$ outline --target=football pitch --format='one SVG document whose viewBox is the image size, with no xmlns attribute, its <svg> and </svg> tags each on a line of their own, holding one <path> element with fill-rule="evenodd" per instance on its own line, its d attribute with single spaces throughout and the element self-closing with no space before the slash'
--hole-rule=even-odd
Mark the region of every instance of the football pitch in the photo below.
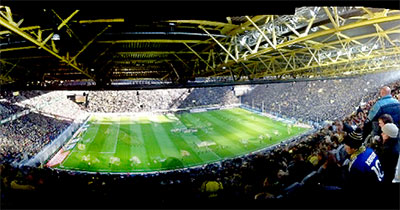
<svg viewBox="0 0 400 210">
<path fill-rule="evenodd" d="M 309 128 L 286 124 L 241 108 L 225 109 L 194 113 L 170 114 L 161 114 L 151 113 L 126 116 L 111 116 L 93 115 L 83 127 L 84 129 L 76 138 L 77 142 L 63 162 L 55 167 L 72 170 L 98 172 L 147 172 L 189 167 L 201 165 L 235 157 L 259 150 L 306 132 Z"/>
</svg>

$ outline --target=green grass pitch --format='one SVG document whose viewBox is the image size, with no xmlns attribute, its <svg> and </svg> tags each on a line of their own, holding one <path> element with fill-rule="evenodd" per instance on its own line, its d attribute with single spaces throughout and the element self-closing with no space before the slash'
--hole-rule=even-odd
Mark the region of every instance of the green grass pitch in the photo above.
<svg viewBox="0 0 400 210">
<path fill-rule="evenodd" d="M 88 127 L 86 131 L 82 133 L 80 140 L 65 159 L 57 168 L 83 171 L 116 172 L 148 172 L 195 166 L 218 161 L 246 154 L 264 148 L 305 132 L 307 128 L 288 125 L 240 108 L 226 109 L 195 113 L 171 114 L 164 115 L 160 114 L 135 115 L 123 117 L 92 116 L 87 123 Z"/>
</svg>

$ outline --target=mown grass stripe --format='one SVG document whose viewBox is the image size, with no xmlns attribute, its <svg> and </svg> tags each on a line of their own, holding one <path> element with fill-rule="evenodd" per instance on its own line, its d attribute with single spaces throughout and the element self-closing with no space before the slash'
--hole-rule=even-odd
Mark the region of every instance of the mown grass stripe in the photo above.
<svg viewBox="0 0 400 210">
<path fill-rule="evenodd" d="M 270 129 L 275 129 L 283 127 L 285 127 L 286 124 L 272 119 L 268 117 L 260 115 L 244 109 L 238 108 L 233 108 L 235 109 L 228 110 L 224 110 L 222 111 L 228 112 L 236 116 L 241 116 L 245 117 L 248 121 L 250 121 L 254 124 L 258 125 L 261 124 Z"/>
<path fill-rule="evenodd" d="M 262 148 L 265 144 L 261 141 L 257 139 L 257 134 L 250 134 L 242 130 L 243 128 L 239 126 L 235 127 L 231 125 L 229 125 L 233 123 L 221 120 L 212 115 L 212 113 L 204 113 L 204 117 L 211 122 L 217 126 L 217 127 L 216 131 L 222 133 L 223 137 L 225 137 L 229 139 L 234 144 L 241 148 L 240 149 L 237 154 L 242 154 Z M 247 143 L 243 143 L 242 140 L 247 141 Z"/>
<path fill-rule="evenodd" d="M 160 123 L 152 123 L 151 126 L 153 133 L 154 136 L 157 143 L 160 147 L 160 149 L 165 158 L 171 157 L 180 158 L 181 158 L 180 152 L 178 150 L 171 141 L 169 137 L 163 128 Z"/>
<path fill-rule="evenodd" d="M 157 159 L 164 159 L 165 157 L 162 152 L 159 145 L 158 144 L 151 127 L 152 127 L 150 121 L 146 118 L 142 116 L 138 118 L 143 122 L 141 125 L 142 134 L 144 141 L 144 145 L 146 149 L 147 157 L 148 164 L 150 169 L 155 169 L 160 168 L 161 164 L 161 163 L 157 162 Z"/>
<path fill-rule="evenodd" d="M 87 129 L 85 133 L 82 137 L 82 141 L 80 141 L 80 143 L 84 143 L 86 144 L 92 142 L 94 140 L 94 136 L 96 136 L 96 135 L 99 130 L 100 124 L 91 124 Z"/>
<path fill-rule="evenodd" d="M 235 132 L 236 133 L 237 131 L 241 133 L 242 137 L 245 139 L 253 138 L 261 134 L 260 131 L 264 130 L 264 128 L 261 128 L 257 131 L 249 127 L 245 126 L 243 126 L 245 120 L 241 116 L 237 116 L 238 120 L 236 120 L 228 113 L 224 112 L 209 112 L 208 114 L 214 117 L 214 119 L 219 121 L 221 123 L 219 124 L 224 124 L 228 127 L 232 128 Z"/>
<path fill-rule="evenodd" d="M 136 123 L 132 123 L 130 129 L 132 133 L 131 134 L 131 143 L 136 145 L 132 146 L 131 147 L 131 152 L 133 156 L 137 156 L 140 160 L 141 162 L 142 163 L 136 167 L 143 169 L 142 170 L 146 171 L 150 170 L 150 169 L 147 164 L 148 156 L 146 149 L 144 145 L 145 142 L 143 138 L 141 127 L 141 125 Z"/>
<path fill-rule="evenodd" d="M 204 120 L 212 123 L 216 129 L 215 128 L 215 132 L 219 133 L 221 139 L 226 139 L 226 141 L 230 141 L 231 143 L 230 145 L 235 149 L 233 153 L 237 156 L 244 154 L 263 148 L 268 147 L 269 143 L 262 140 L 257 139 L 257 135 L 248 137 L 250 135 L 240 130 L 243 128 L 236 128 L 229 125 L 230 123 L 221 120 L 215 117 L 209 112 L 205 112 L 203 113 L 197 113 L 193 116 L 197 116 Z M 247 144 L 242 143 L 241 140 L 247 140 Z M 213 135 L 214 139 L 218 135 Z"/>
<path fill-rule="evenodd" d="M 121 165 L 119 169 L 119 170 L 124 171 L 131 171 L 132 169 L 129 160 L 131 156 L 131 146 L 132 148 L 131 141 L 131 135 L 133 134 L 127 134 L 126 131 L 130 130 L 130 125 L 128 124 L 121 124 L 119 127 L 118 141 L 115 153 L 115 156 L 119 157 L 121 161 Z"/>
<path fill-rule="evenodd" d="M 189 143 L 189 141 L 190 143 L 192 138 L 188 138 L 191 140 L 185 139 L 186 138 L 177 134 L 175 135 L 170 132 L 166 132 L 166 133 L 171 141 L 175 146 L 177 148 L 188 151 L 190 154 L 189 156 L 181 158 L 183 162 L 186 166 L 190 166 L 195 165 L 202 162 L 204 162 L 207 160 L 202 159 L 197 153 L 193 147 L 194 145 Z M 163 123 L 161 126 L 163 127 L 165 131 L 169 131 L 173 129 L 173 125 L 169 123 Z"/>
<path fill-rule="evenodd" d="M 73 151 L 72 151 L 64 162 L 64 168 L 68 169 L 69 168 L 73 169 L 77 168 L 85 170 L 90 170 L 92 166 L 89 166 L 88 163 L 83 161 L 82 159 L 84 155 L 86 155 L 91 154 L 90 149 L 91 145 L 94 144 L 96 137 L 98 134 L 102 125 L 103 124 L 97 124 L 96 122 L 97 131 L 87 132 L 84 136 L 85 139 L 87 135 L 88 137 L 92 139 L 84 146 L 86 146 L 84 150 L 82 151 L 77 148 L 77 146 L 74 147 Z M 102 159 L 103 157 L 104 156 L 97 157 L 97 154 L 93 157 Z M 96 165 L 92 170 L 96 170 L 97 169 Z M 98 163 L 97 165 L 101 164 L 102 163 Z M 90 128 L 89 126 L 88 131 Z M 89 135 L 94 134 L 91 136 Z"/>
<path fill-rule="evenodd" d="M 258 115 L 254 113 L 252 113 L 246 110 L 244 110 L 243 114 L 236 114 L 229 111 L 231 110 L 223 110 L 223 111 L 231 113 L 237 117 L 243 117 L 243 123 L 242 123 L 245 128 L 246 124 L 250 124 L 260 130 L 263 130 L 263 133 L 258 133 L 257 135 L 263 134 L 264 136 L 267 132 L 271 137 L 276 136 L 274 133 L 276 129 L 280 133 L 281 139 L 282 141 L 288 138 L 293 135 L 295 135 L 295 132 L 291 135 L 288 134 L 288 130 L 286 124 L 280 123 L 282 122 L 274 121 L 274 126 L 275 127 L 267 126 L 269 125 L 273 123 L 269 118 Z M 265 127 L 261 127 L 260 124 L 265 125 L 267 125 Z M 258 119 L 263 119 L 261 120 L 256 120 Z"/>
<path fill-rule="evenodd" d="M 89 146 L 87 150 L 89 152 L 102 152 L 103 145 L 105 144 L 105 133 L 110 126 L 109 124 L 100 124 L 99 130 L 94 137 L 93 141 Z"/>
<path fill-rule="evenodd" d="M 233 142 L 237 141 L 240 145 L 240 140 L 244 139 L 248 139 L 252 137 L 251 135 L 244 131 L 240 128 L 236 128 L 228 123 L 217 118 L 211 113 L 205 112 L 204 114 L 204 118 L 205 118 L 212 123 L 217 126 L 220 131 L 226 134 L 223 136 L 227 136 L 231 138 Z"/>
<path fill-rule="evenodd" d="M 112 155 L 114 155 L 116 147 L 118 134 L 119 127 L 119 123 L 114 122 L 114 123 L 109 126 L 108 130 L 106 130 L 104 137 L 103 135 L 104 140 L 103 140 L 104 142 L 101 152 L 106 153 L 112 153 Z"/>
<path fill-rule="evenodd" d="M 201 130 L 198 134 L 203 141 L 211 140 L 215 142 L 218 146 L 224 146 L 224 150 L 216 149 L 215 153 L 216 152 L 220 155 L 217 155 L 224 158 L 227 157 L 231 157 L 235 155 L 239 151 L 243 149 L 233 144 L 231 140 L 226 138 L 219 132 L 216 132 L 221 135 L 214 135 L 215 133 L 215 128 L 214 131 L 209 131 L 209 133 L 204 132 L 206 131 Z M 208 126 L 208 121 L 203 119 L 201 116 L 202 115 L 182 114 L 179 118 L 192 123 L 197 123 L 201 122 L 203 124 Z M 215 127 L 215 125 L 211 125 L 210 127 Z"/>
<path fill-rule="evenodd" d="M 240 108 L 239 110 L 235 111 L 227 110 L 221 110 L 221 114 L 226 114 L 230 115 L 229 118 L 233 119 L 237 119 L 239 118 L 241 120 L 235 120 L 238 121 L 242 126 L 243 124 L 246 128 L 256 132 L 262 130 L 265 131 L 270 131 L 274 129 L 276 124 L 270 120 L 266 117 L 264 116 L 260 116 L 254 113 L 248 112 L 249 113 L 243 112 L 239 113 Z M 271 124 L 273 125 L 275 126 L 271 126 Z"/>
<path fill-rule="evenodd" d="M 201 158 L 207 162 L 211 162 L 222 158 L 224 156 L 222 156 L 218 154 L 212 149 L 214 146 L 210 146 L 209 149 L 205 148 L 206 147 L 199 148 L 197 145 L 205 141 L 209 141 L 214 139 L 210 138 L 206 138 L 202 133 L 205 132 L 201 129 L 198 129 L 198 132 L 195 134 L 190 134 L 180 133 L 180 136 L 185 139 L 193 139 L 192 143 L 193 147 L 199 156 Z M 181 121 L 183 123 L 189 127 L 196 126 L 193 128 L 197 128 L 200 124 L 200 127 L 205 126 L 207 124 L 203 124 L 198 118 L 194 118 L 190 119 L 190 115 L 187 115 L 183 114 L 178 117 Z M 184 115 L 189 118 L 185 119 Z M 218 144 L 218 142 L 215 143 Z"/>
<path fill-rule="evenodd" d="M 258 115 L 254 113 L 249 112 L 245 109 L 244 112 L 239 112 L 239 109 L 236 113 L 229 110 L 223 110 L 222 114 L 223 113 L 229 113 L 235 116 L 235 118 L 239 118 L 242 117 L 242 122 L 241 124 L 243 127 L 250 126 L 250 125 L 256 128 L 261 132 L 255 135 L 256 136 L 263 135 L 267 134 L 273 138 L 274 140 L 279 139 L 279 141 L 283 141 L 293 136 L 298 135 L 299 132 L 303 132 L 307 129 L 301 129 L 296 127 L 292 129 L 291 134 L 288 133 L 288 127 L 284 124 L 280 122 L 276 121 L 272 121 L 270 118 L 263 116 Z M 279 134 L 278 138 L 275 133 L 274 135 L 275 130 L 278 130 Z M 270 141 L 269 144 L 277 143 L 276 142 L 276 141 Z M 259 119 L 263 119 L 265 121 L 259 120 L 257 123 L 257 118 Z M 276 127 L 269 126 L 267 126 L 271 124 L 272 124 Z M 265 126 L 259 127 L 261 126 L 259 125 L 267 125 Z M 242 113 L 243 114 L 238 114 L 238 113 Z M 274 124 L 272 123 L 275 122 Z"/>
<path fill-rule="evenodd" d="M 99 129 L 100 125 L 98 124 L 94 124 L 87 128 L 87 129 L 83 136 L 81 141 L 77 142 L 77 144 L 80 143 L 84 143 L 86 147 L 91 142 L 92 142 L 94 138 L 93 138 L 97 133 Z M 71 155 L 79 150 L 76 149 L 76 144 L 75 147 L 66 158 L 60 165 L 61 166 L 65 167 L 69 167 L 70 163 L 73 163 L 73 161 L 68 161 L 68 160 L 75 155 Z"/>
</svg>

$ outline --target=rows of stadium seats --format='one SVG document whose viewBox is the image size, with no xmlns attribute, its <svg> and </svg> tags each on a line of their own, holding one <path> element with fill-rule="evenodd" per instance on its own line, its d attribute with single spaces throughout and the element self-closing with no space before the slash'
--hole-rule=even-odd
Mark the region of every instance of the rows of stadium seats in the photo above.
<svg viewBox="0 0 400 210">
<path fill-rule="evenodd" d="M 0 120 L 6 119 L 18 113 L 23 111 L 27 108 L 16 105 L 11 103 L 7 101 L 1 101 L 0 104 Z"/>
<path fill-rule="evenodd" d="M 47 145 L 66 129 L 72 122 L 67 120 L 59 120 L 53 117 L 44 116 L 33 112 L 1 125 L 0 126 L 0 162 L 12 162 L 16 161 L 18 162 L 22 160 L 31 158 L 42 150 Z"/>
<path fill-rule="evenodd" d="M 67 99 L 61 91 L 47 92 L 49 91 L 18 91 L 18 94 L 13 93 L 13 91 L 3 91 L 1 97 L 4 102 L 1 103 L 2 107 L 13 107 L 12 111 L 4 112 L 0 113 L 8 117 L 20 113 L 24 110 L 30 110 L 29 114 L 18 117 L 14 120 L 9 121 L 0 125 L 0 153 L 0 162 L 18 162 L 24 159 L 28 159 L 34 156 L 50 143 L 70 125 L 74 121 L 76 117 L 80 116 L 83 112 L 78 105 Z"/>
<path fill-rule="evenodd" d="M 271 113 L 275 113 L 275 115 L 283 115 L 287 117 L 294 117 L 298 119 L 305 119 L 320 122 L 327 120 L 342 119 L 352 113 L 361 101 L 365 102 L 369 101 L 375 97 L 380 86 L 394 82 L 394 78 L 390 76 L 390 73 L 379 73 L 381 74 L 367 75 L 356 78 L 336 80 L 321 80 L 305 82 L 298 82 L 287 84 L 279 84 L 259 85 L 249 93 L 242 96 L 242 103 L 261 109 L 267 110 Z"/>
<path fill-rule="evenodd" d="M 88 107 L 85 109 L 90 112 L 116 113 L 131 112 L 146 112 L 160 110 L 169 110 L 178 108 L 195 107 L 207 105 L 226 105 L 240 102 L 233 94 L 230 87 L 215 87 L 213 88 L 197 88 L 185 89 L 187 88 L 175 89 L 149 90 L 133 91 L 88 91 L 89 96 L 88 99 Z"/>
</svg>

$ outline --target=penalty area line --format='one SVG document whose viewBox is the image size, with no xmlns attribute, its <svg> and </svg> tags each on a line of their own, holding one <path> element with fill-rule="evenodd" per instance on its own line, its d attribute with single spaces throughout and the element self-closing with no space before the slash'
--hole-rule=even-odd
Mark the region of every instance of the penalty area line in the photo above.
<svg viewBox="0 0 400 210">
<path fill-rule="evenodd" d="M 117 146 L 119 137 L 120 123 L 118 123 L 118 127 L 117 132 L 115 139 L 114 148 L 113 147 L 113 152 L 109 152 L 111 153 L 115 153 L 116 151 Z"/>
</svg>

